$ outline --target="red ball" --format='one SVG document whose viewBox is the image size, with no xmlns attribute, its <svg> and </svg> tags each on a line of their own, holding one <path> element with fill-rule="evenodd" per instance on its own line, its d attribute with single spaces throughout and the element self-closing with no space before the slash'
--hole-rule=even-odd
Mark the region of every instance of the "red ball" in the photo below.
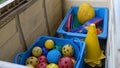
<svg viewBox="0 0 120 68">
<path fill-rule="evenodd" d="M 71 59 L 72 58 L 66 57 L 62 57 L 64 58 L 61 58 L 58 64 L 59 66 L 59 68 L 73 68 L 74 65 Z"/>
<path fill-rule="evenodd" d="M 38 59 L 40 63 L 43 62 L 47 63 L 47 58 L 43 55 L 39 57 L 38 58 Z"/>
<path fill-rule="evenodd" d="M 46 67 L 48 64 L 44 62 L 40 62 L 42 63 L 38 64 L 36 68 L 46 68 Z"/>
<path fill-rule="evenodd" d="M 101 34 L 102 32 L 103 31 L 99 28 L 97 28 L 97 34 Z"/>
</svg>

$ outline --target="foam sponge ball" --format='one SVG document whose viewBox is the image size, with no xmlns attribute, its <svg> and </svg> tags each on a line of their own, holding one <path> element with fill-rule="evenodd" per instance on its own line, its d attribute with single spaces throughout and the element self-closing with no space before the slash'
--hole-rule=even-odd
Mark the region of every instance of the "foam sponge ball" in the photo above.
<svg viewBox="0 0 120 68">
<path fill-rule="evenodd" d="M 54 49 L 54 50 L 49 51 L 47 55 L 47 59 L 49 63 L 58 63 L 59 59 L 60 61 L 61 55 L 61 54 L 58 50 Z"/>
</svg>

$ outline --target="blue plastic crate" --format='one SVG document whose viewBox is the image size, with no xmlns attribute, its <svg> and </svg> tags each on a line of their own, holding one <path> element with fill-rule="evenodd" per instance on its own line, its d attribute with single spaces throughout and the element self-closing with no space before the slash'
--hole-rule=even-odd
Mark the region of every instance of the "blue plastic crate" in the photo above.
<svg viewBox="0 0 120 68">
<path fill-rule="evenodd" d="M 68 18 L 71 13 L 77 14 L 79 7 L 74 6 L 72 7 L 71 8 L 66 15 L 62 22 L 57 30 L 58 35 L 59 34 L 61 34 L 66 38 L 74 38 L 72 37 L 85 38 L 86 36 L 86 34 L 81 33 L 77 33 L 67 32 L 66 29 L 65 24 L 66 26 L 67 20 Z M 108 10 L 109 9 L 105 8 L 94 7 L 96 17 L 97 16 L 103 18 L 103 21 L 101 25 L 100 23 L 100 27 L 101 27 L 103 32 L 97 36 L 101 39 L 106 39 L 107 38 L 108 28 Z"/>
<path fill-rule="evenodd" d="M 76 63 L 74 68 L 84 68 L 84 62 L 85 50 L 84 52 L 85 48 L 85 42 L 81 41 L 80 40 L 76 38 L 70 39 L 59 38 L 47 36 L 42 36 L 38 38 L 31 46 L 27 51 L 17 54 L 14 59 L 14 63 L 18 64 L 25 65 L 25 63 L 26 59 L 32 55 L 32 53 L 31 53 L 33 48 L 36 46 L 40 46 L 41 48 L 44 47 L 44 43 L 47 39 L 51 39 L 56 43 L 54 44 L 58 44 L 62 46 L 66 44 L 71 44 L 74 48 L 75 51 L 74 56 L 76 59 Z"/>
</svg>

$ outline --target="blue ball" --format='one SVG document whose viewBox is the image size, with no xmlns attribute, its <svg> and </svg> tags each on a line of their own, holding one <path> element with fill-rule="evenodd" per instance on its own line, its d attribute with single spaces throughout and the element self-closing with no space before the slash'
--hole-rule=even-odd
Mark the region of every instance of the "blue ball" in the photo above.
<svg viewBox="0 0 120 68">
<path fill-rule="evenodd" d="M 49 51 L 47 55 L 47 59 L 49 63 L 56 63 L 57 64 L 61 57 L 61 53 L 57 50 L 56 49 Z"/>
<path fill-rule="evenodd" d="M 47 48 L 43 47 L 42 50 L 42 55 L 45 55 L 46 56 L 49 50 Z"/>
</svg>

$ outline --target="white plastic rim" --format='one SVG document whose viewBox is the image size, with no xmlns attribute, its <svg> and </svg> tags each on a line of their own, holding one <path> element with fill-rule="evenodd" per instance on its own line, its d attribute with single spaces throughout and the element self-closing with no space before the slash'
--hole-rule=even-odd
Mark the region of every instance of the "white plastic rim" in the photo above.
<svg viewBox="0 0 120 68">
<path fill-rule="evenodd" d="M 119 27 L 120 23 L 120 7 L 119 9 L 120 3 L 119 5 L 120 1 L 120 0 L 114 0 L 114 10 L 115 14 L 114 12 L 115 16 L 115 36 L 114 34 L 115 38 L 114 40 L 116 40 L 115 43 L 114 47 L 115 45 L 115 56 L 114 54 L 115 58 L 115 65 L 116 67 L 114 68 L 120 68 L 120 25 Z"/>
<path fill-rule="evenodd" d="M 110 13 L 109 20 L 109 37 L 107 41 L 108 41 L 107 44 L 107 64 L 105 65 L 108 65 L 104 68 L 120 68 L 120 61 L 119 56 L 120 58 L 120 54 L 119 51 L 120 53 L 120 48 L 119 44 L 120 36 L 119 28 L 120 28 L 119 26 L 120 22 L 119 24 L 120 18 L 119 20 L 120 16 L 120 12 L 119 14 L 120 8 L 119 9 L 120 3 L 119 5 L 120 1 L 120 0 L 110 0 L 110 7 L 109 12 L 110 10 L 109 15 Z"/>
<path fill-rule="evenodd" d="M 0 9 L 9 4 L 13 2 L 15 0 L 8 0 L 4 2 L 5 3 L 0 4 Z"/>
<path fill-rule="evenodd" d="M 4 61 L 0 61 L 0 68 L 32 68 L 30 67 L 25 66 L 12 63 Z"/>
</svg>

